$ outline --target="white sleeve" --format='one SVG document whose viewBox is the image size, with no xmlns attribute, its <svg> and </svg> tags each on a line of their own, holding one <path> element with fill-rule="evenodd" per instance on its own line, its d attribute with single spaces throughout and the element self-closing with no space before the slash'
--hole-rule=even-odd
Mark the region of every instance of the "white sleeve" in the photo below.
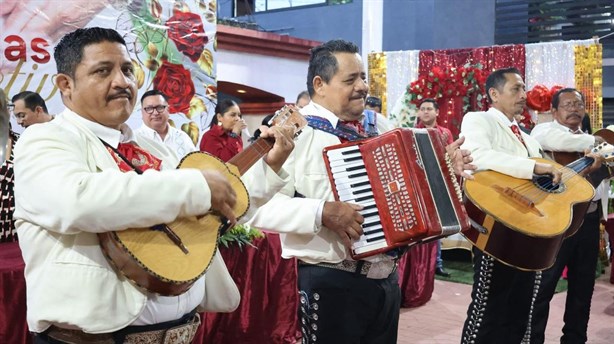
<svg viewBox="0 0 614 344">
<path fill-rule="evenodd" d="M 129 228 L 144 228 L 157 224 L 170 222 L 179 217 L 205 214 L 210 208 L 210 190 L 201 172 L 193 169 L 167 170 L 160 171 L 148 170 L 141 175 L 132 172 L 124 173 L 116 168 L 100 169 L 92 157 L 91 143 L 78 137 L 75 133 L 53 126 L 34 126 L 22 135 L 15 148 L 15 172 L 16 218 L 31 222 L 50 230 L 66 234 L 78 233 L 79 231 L 96 232 L 114 231 Z"/>
<path fill-rule="evenodd" d="M 568 131 L 554 128 L 548 123 L 535 126 L 530 135 L 537 140 L 544 150 L 563 152 L 582 152 L 586 149 L 595 144 L 595 136 L 588 134 L 574 134 Z"/>
</svg>

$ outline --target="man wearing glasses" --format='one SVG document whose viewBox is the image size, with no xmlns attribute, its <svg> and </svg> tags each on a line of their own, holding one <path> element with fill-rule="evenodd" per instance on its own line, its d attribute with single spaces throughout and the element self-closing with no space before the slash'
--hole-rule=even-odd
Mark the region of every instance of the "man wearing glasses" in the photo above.
<svg viewBox="0 0 614 344">
<path fill-rule="evenodd" d="M 553 296 L 558 281 L 565 266 L 568 267 L 568 289 L 565 307 L 563 333 L 560 343 L 587 343 L 587 329 L 599 250 L 599 225 L 607 206 L 609 181 L 605 180 L 596 189 L 596 195 L 589 207 L 583 223 L 576 234 L 564 240 L 553 267 L 542 272 L 542 279 L 539 291 L 535 300 L 532 320 L 529 328 L 531 343 L 544 343 L 544 337 L 549 311 L 549 303 Z M 585 114 L 584 96 L 574 88 L 565 88 L 557 92 L 552 99 L 552 112 L 554 121 L 536 125 L 531 134 L 541 145 L 544 150 L 555 152 L 582 152 L 603 141 L 600 137 L 582 132 L 581 127 Z"/>
<path fill-rule="evenodd" d="M 13 96 L 11 100 L 12 102 L 12 111 L 17 123 L 25 128 L 34 124 L 48 122 L 52 120 L 53 116 L 49 114 L 45 101 L 38 93 L 30 91 L 23 91 Z"/>
<path fill-rule="evenodd" d="M 141 98 L 141 109 L 143 124 L 140 128 L 135 131 L 136 134 L 166 145 L 171 150 L 181 159 L 190 152 L 196 151 L 195 145 L 189 136 L 184 132 L 174 127 L 169 124 L 169 109 L 166 95 L 158 90 L 150 90 L 143 94 Z"/>
<path fill-rule="evenodd" d="M 380 98 L 373 96 L 368 96 L 365 101 L 365 109 L 374 111 L 377 113 L 381 113 L 381 110 L 382 102 Z"/>
</svg>

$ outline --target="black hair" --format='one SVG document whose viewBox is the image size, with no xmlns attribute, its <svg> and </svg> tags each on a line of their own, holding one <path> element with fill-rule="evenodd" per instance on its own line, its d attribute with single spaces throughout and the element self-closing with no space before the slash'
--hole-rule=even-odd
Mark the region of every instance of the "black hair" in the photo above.
<svg viewBox="0 0 614 344">
<path fill-rule="evenodd" d="M 370 106 L 373 107 L 379 107 L 381 110 L 382 104 L 382 102 L 380 98 L 378 97 L 372 96 L 366 97 L 365 104 Z"/>
<path fill-rule="evenodd" d="M 211 128 L 215 125 L 216 125 L 218 121 L 217 118 L 217 114 L 219 114 L 223 115 L 230 107 L 239 105 L 236 102 L 231 99 L 224 99 L 217 102 L 215 109 L 215 114 L 212 119 L 209 125 L 209 128 Z"/>
<path fill-rule="evenodd" d="M 81 61 L 83 57 L 84 48 L 89 45 L 106 41 L 111 42 L 116 42 L 126 46 L 126 42 L 118 32 L 112 29 L 97 27 L 81 28 L 67 34 L 60 39 L 54 50 L 54 60 L 55 58 L 58 73 L 66 74 L 72 78 L 75 78 L 75 71 L 77 66 Z"/>
<path fill-rule="evenodd" d="M 434 108 L 437 110 L 439 110 L 439 106 L 436 100 L 432 98 L 425 98 L 420 102 L 418 107 L 421 107 L 422 104 L 427 103 L 432 103 Z"/>
<path fill-rule="evenodd" d="M 489 75 L 486 80 L 485 84 L 485 88 L 486 94 L 488 101 L 492 104 L 493 102 L 489 93 L 490 88 L 494 88 L 499 91 L 502 92 L 504 86 L 507 81 L 505 74 L 509 74 L 512 73 L 517 75 L 522 76 L 520 72 L 516 67 L 512 67 L 505 68 L 496 70 Z"/>
<path fill-rule="evenodd" d="M 358 53 L 359 49 L 354 43 L 343 40 L 331 40 L 319 46 L 312 48 L 309 63 L 307 79 L 307 87 L 310 97 L 313 97 L 315 91 L 313 85 L 313 80 L 316 76 L 320 76 L 324 82 L 328 83 L 338 70 L 338 63 L 334 53 Z"/>
<path fill-rule="evenodd" d="M 48 113 L 48 109 L 44 100 L 38 93 L 30 91 L 23 91 L 13 96 L 11 100 L 13 104 L 18 100 L 23 100 L 26 108 L 31 109 L 29 110 L 35 111 L 36 107 L 39 106 L 43 109 L 45 113 Z"/>
<path fill-rule="evenodd" d="M 583 103 L 585 102 L 584 96 L 581 92 L 574 88 L 564 88 L 559 90 L 553 95 L 551 103 L 553 109 L 558 109 L 559 104 L 560 100 L 560 95 L 563 93 L 574 93 L 574 92 L 580 95 Z"/>
<path fill-rule="evenodd" d="M 167 103 L 168 103 L 168 97 L 161 91 L 154 89 L 153 89 L 144 93 L 141 98 L 141 104 L 143 103 L 144 99 L 150 96 L 153 96 L 158 95 L 162 96 Z"/>
</svg>

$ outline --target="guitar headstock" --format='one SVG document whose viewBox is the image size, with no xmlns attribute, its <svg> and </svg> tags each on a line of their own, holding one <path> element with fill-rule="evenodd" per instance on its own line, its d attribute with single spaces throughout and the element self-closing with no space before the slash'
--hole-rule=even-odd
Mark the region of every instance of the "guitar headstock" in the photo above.
<svg viewBox="0 0 614 344">
<path fill-rule="evenodd" d="M 269 122 L 269 126 L 291 127 L 293 130 L 293 138 L 296 138 L 300 133 L 303 128 L 307 125 L 307 121 L 304 117 L 295 106 L 291 105 L 285 105 L 283 108 L 277 111 Z"/>
<path fill-rule="evenodd" d="M 602 156 L 607 164 L 610 165 L 614 164 L 614 145 L 610 144 L 606 142 L 602 142 L 591 150 L 591 153 L 596 153 Z"/>
</svg>

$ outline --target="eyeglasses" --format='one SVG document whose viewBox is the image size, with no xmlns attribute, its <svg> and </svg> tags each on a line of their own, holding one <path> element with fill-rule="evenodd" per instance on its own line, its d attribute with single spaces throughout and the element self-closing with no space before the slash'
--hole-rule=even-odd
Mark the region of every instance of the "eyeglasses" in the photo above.
<svg viewBox="0 0 614 344">
<path fill-rule="evenodd" d="M 165 111 L 168 107 L 167 105 L 160 105 L 156 106 L 151 106 L 143 108 L 143 109 L 146 113 L 151 114 L 153 113 L 154 109 L 158 112 L 156 113 L 161 113 Z"/>
<path fill-rule="evenodd" d="M 560 107 L 566 110 L 580 109 L 584 109 L 585 108 L 585 104 L 581 102 L 567 102 L 569 103 L 560 104 Z"/>
</svg>

